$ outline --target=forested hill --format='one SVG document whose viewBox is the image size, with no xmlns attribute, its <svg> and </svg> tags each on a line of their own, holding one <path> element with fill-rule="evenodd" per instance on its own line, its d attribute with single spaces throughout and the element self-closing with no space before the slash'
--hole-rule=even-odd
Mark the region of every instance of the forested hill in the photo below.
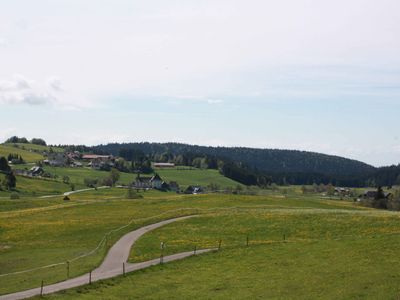
<svg viewBox="0 0 400 300">
<path fill-rule="evenodd" d="M 121 151 L 129 149 L 143 153 L 160 161 L 176 160 L 176 156 L 181 156 L 183 160 L 189 156 L 208 156 L 240 163 L 265 174 L 296 173 L 307 173 L 320 174 L 332 176 L 364 176 L 375 172 L 375 168 L 365 163 L 340 157 L 311 152 L 291 150 L 261 149 L 238 147 L 215 147 L 199 146 L 175 143 L 128 143 L 126 144 L 116 144 L 100 145 L 93 148 L 96 150 L 102 152 L 110 153 L 114 155 L 121 155 Z"/>
</svg>

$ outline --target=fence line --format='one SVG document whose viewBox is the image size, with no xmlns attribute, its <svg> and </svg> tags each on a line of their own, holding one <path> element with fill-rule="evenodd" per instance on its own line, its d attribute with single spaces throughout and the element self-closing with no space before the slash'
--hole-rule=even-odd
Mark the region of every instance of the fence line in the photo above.
<svg viewBox="0 0 400 300">
<path fill-rule="evenodd" d="M 8 273 L 4 274 L 0 274 L 1 277 L 26 273 L 67 264 L 89 256 L 94 254 L 105 246 L 108 238 L 113 234 L 130 226 L 134 223 L 145 221 L 161 217 L 170 213 L 189 211 L 196 212 L 188 215 L 199 215 L 206 212 L 231 211 L 236 210 L 237 212 L 244 211 L 253 211 L 258 210 L 280 212 L 285 212 L 292 211 L 295 213 L 303 212 L 324 213 L 328 212 L 333 213 L 360 214 L 361 215 L 376 215 L 375 211 L 365 210 L 328 209 L 318 209 L 311 207 L 288 207 L 282 206 L 276 209 L 271 209 L 269 205 L 261 205 L 259 206 L 245 207 L 245 206 L 206 208 L 181 208 L 173 210 L 169 210 L 157 215 L 136 219 L 131 219 L 127 224 L 115 229 L 111 230 L 105 234 L 96 247 L 92 250 L 86 253 L 73 258 L 66 261 L 47 265 L 25 270 Z M 380 235 L 393 235 L 400 234 L 400 232 L 380 233 Z M 307 241 L 318 241 L 322 239 L 307 239 Z M 384 212 L 379 212 L 380 216 Z M 273 242 L 281 242 L 279 241 L 270 241 Z M 354 235 L 346 235 L 350 237 Z M 343 239 L 341 238 L 336 240 Z"/>
</svg>

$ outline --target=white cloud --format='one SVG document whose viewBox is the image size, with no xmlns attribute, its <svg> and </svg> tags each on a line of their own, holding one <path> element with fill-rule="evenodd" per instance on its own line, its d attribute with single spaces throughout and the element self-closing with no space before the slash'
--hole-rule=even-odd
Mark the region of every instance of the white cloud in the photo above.
<svg viewBox="0 0 400 300">
<path fill-rule="evenodd" d="M 42 104 L 51 103 L 56 101 L 56 97 L 38 84 L 35 81 L 27 79 L 20 75 L 16 75 L 10 80 L 0 80 L 0 103 L 5 104 L 24 104 L 35 105 Z"/>
<path fill-rule="evenodd" d="M 83 108 L 93 107 L 92 102 L 87 100 L 80 95 L 73 94 L 65 90 L 63 87 L 62 81 L 56 76 L 51 76 L 43 81 L 37 81 L 29 79 L 21 75 L 14 75 L 12 79 L 8 80 L 0 80 L 0 104 L 17 105 L 50 105 L 59 110 L 79 110 Z"/>
<path fill-rule="evenodd" d="M 30 85 L 29 81 L 22 76 L 20 75 L 14 75 L 13 79 L 8 81 L 6 80 L 0 81 L 0 92 L 3 91 L 3 92 L 12 91 L 23 90 L 30 89 Z"/>
<path fill-rule="evenodd" d="M 62 84 L 61 80 L 57 77 L 51 77 L 47 79 L 47 83 L 48 87 L 56 91 L 63 91 Z"/>
</svg>

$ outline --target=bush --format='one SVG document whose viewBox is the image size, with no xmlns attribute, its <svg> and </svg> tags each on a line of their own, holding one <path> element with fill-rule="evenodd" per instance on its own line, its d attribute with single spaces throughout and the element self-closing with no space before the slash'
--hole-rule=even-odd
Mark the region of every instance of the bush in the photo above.
<svg viewBox="0 0 400 300">
<path fill-rule="evenodd" d="M 84 178 L 84 183 L 87 187 L 91 187 L 92 188 L 96 186 L 98 182 L 98 179 L 86 178 Z"/>
<path fill-rule="evenodd" d="M 46 142 L 42 139 L 40 138 L 33 138 L 31 141 L 32 144 L 47 146 Z"/>
<path fill-rule="evenodd" d="M 138 199 L 143 198 L 143 196 L 137 193 L 131 188 L 129 188 L 126 194 L 125 198 L 128 199 Z"/>
<path fill-rule="evenodd" d="M 103 178 L 101 182 L 101 183 L 103 186 L 107 186 L 112 187 L 113 185 L 113 181 L 111 177 L 105 177 L 107 178 Z"/>
<path fill-rule="evenodd" d="M 69 176 L 64 175 L 62 179 L 63 181 L 63 183 L 68 184 L 70 183 L 70 179 Z"/>
<path fill-rule="evenodd" d="M 69 201 L 71 199 L 67 196 L 66 196 L 62 199 L 65 201 Z"/>
<path fill-rule="evenodd" d="M 10 194 L 10 199 L 15 200 L 15 199 L 19 199 L 20 198 L 18 193 L 14 192 Z"/>
</svg>

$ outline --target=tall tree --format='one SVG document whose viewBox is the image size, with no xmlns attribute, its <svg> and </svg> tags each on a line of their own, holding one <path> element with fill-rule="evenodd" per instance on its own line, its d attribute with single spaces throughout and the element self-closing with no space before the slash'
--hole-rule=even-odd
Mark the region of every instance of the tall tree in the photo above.
<svg viewBox="0 0 400 300">
<path fill-rule="evenodd" d="M 13 172 L 8 172 L 10 173 L 6 174 L 5 181 L 5 185 L 8 190 L 10 190 L 16 188 L 16 178 Z"/>
<path fill-rule="evenodd" d="M 8 162 L 6 158 L 4 157 L 0 157 L 0 171 L 6 172 L 10 172 L 11 170 L 10 165 L 9 167 Z"/>
<path fill-rule="evenodd" d="M 120 177 L 120 173 L 117 169 L 113 168 L 112 168 L 110 172 L 110 176 L 113 186 L 118 181 Z"/>
</svg>

